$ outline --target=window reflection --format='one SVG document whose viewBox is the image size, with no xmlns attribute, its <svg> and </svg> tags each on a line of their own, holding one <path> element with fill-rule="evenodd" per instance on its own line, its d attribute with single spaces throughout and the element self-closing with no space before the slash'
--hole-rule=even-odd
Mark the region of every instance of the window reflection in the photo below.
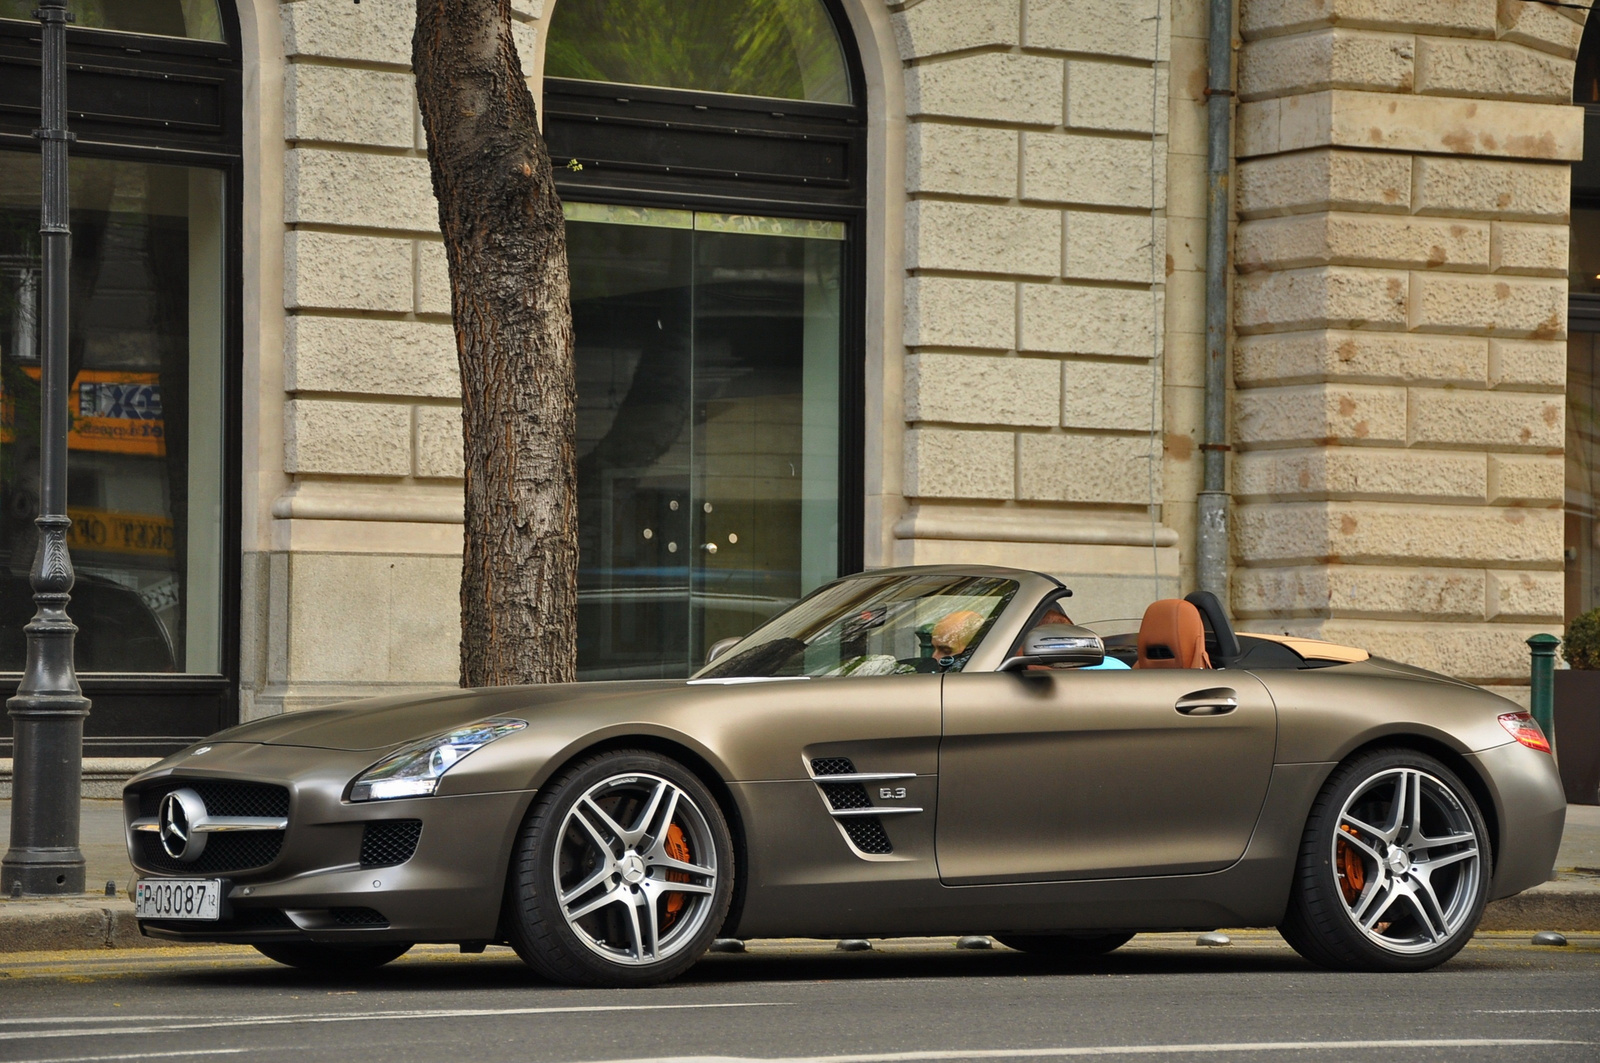
<svg viewBox="0 0 1600 1063">
<path fill-rule="evenodd" d="M 545 74 L 552 77 L 841 104 L 851 103 L 844 55 L 832 19 L 818 0 L 563 0 L 554 9 L 547 47 Z"/>
<path fill-rule="evenodd" d="M 69 543 L 79 578 L 70 612 L 78 627 L 77 664 L 84 671 L 215 673 L 219 670 L 221 525 L 223 278 L 223 178 L 214 170 L 78 158 L 70 163 L 73 241 L 69 354 Z M 37 155 L 0 152 L 0 672 L 21 670 L 24 642 L 21 627 L 34 612 L 27 578 L 36 543 L 39 441 L 39 164 Z"/>
<path fill-rule="evenodd" d="M 188 38 L 219 42 L 224 40 L 221 16 L 218 0 L 71 0 L 69 8 L 74 17 L 74 26 L 123 32 Z M 33 13 L 38 6 L 35 0 L 0 0 L 0 18 L 36 21 Z"/>
<path fill-rule="evenodd" d="M 813 588 L 838 576 L 839 379 L 844 224 L 569 203 L 567 230 L 576 349 L 580 550 L 578 668 L 583 679 L 684 676 L 700 665 L 711 642 L 745 634 Z"/>
</svg>

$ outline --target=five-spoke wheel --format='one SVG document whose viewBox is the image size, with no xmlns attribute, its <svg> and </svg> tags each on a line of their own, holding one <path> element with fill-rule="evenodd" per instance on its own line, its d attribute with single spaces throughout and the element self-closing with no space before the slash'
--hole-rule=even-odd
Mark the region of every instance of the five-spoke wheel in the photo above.
<svg viewBox="0 0 1600 1063">
<path fill-rule="evenodd" d="M 553 979 L 590 984 L 641 985 L 674 977 L 701 955 L 726 919 L 732 883 L 731 839 L 717 802 L 694 774 L 668 758 L 644 751 L 618 751 L 582 761 L 549 786 L 528 817 L 513 863 L 509 921 L 512 943 L 524 960 Z"/>
<path fill-rule="evenodd" d="M 1486 901 L 1490 867 L 1486 827 L 1470 792 L 1446 766 L 1430 756 L 1409 750 L 1379 750 L 1337 768 L 1314 805 L 1303 840 L 1292 901 L 1281 931 L 1294 947 L 1313 962 L 1341 969 L 1414 970 L 1435 966 L 1456 953 L 1472 935 Z"/>
</svg>

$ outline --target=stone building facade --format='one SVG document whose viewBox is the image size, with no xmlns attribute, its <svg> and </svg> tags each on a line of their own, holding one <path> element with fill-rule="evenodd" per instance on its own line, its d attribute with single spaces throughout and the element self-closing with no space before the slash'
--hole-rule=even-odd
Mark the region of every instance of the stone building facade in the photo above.
<svg viewBox="0 0 1600 1063">
<path fill-rule="evenodd" d="M 1514 692 L 1526 675 L 1525 637 L 1563 625 L 1570 171 L 1583 155 L 1583 113 L 1571 99 L 1588 4 L 1515 0 L 1237 0 L 1230 371 L 1231 610 L 1243 626 L 1340 640 Z M 837 28 L 855 73 L 864 161 L 853 234 L 860 314 L 845 314 L 863 410 L 844 482 L 858 489 L 859 564 L 869 566 L 966 561 L 1040 568 L 1072 585 L 1079 619 L 1137 617 L 1147 601 L 1193 589 L 1204 382 L 1208 0 L 813 0 Z M 462 452 L 448 281 L 409 64 L 413 9 L 409 0 L 230 0 L 240 68 L 237 438 L 237 640 L 231 711 L 243 719 L 353 696 L 453 683 L 457 661 Z M 549 38 L 569 0 L 511 0 L 515 40 L 542 114 Z M 641 204 L 672 207 L 658 187 Z"/>
</svg>

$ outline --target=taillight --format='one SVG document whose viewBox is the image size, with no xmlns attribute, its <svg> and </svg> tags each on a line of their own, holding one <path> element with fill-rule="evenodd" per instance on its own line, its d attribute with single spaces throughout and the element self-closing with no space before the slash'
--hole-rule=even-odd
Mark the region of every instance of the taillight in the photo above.
<svg viewBox="0 0 1600 1063">
<path fill-rule="evenodd" d="M 1552 752 L 1550 744 L 1536 720 L 1527 712 L 1504 713 L 1498 717 L 1499 722 L 1516 741 L 1529 748 L 1546 753 Z"/>
</svg>

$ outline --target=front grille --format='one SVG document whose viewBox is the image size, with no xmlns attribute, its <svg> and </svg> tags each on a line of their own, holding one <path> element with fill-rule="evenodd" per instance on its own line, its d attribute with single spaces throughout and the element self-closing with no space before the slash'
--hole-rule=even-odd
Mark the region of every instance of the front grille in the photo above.
<svg viewBox="0 0 1600 1063">
<path fill-rule="evenodd" d="M 818 783 L 833 810 L 851 810 L 873 807 L 870 799 L 863 785 L 858 783 Z"/>
<path fill-rule="evenodd" d="M 855 770 L 852 759 L 840 757 L 826 757 L 822 758 L 814 758 L 811 762 L 813 773 L 819 776 L 847 774 L 853 774 Z"/>
<path fill-rule="evenodd" d="M 412 857 L 418 844 L 422 827 L 421 821 L 416 819 L 407 819 L 368 823 L 363 832 L 360 854 L 360 863 L 363 868 L 385 867 L 404 863 Z"/>
<path fill-rule="evenodd" d="M 177 860 L 167 854 L 156 832 L 134 832 L 134 862 L 137 866 L 161 873 L 174 875 L 227 873 L 254 869 L 266 866 L 276 860 L 281 849 L 285 832 L 277 830 L 221 832 L 209 835 L 205 849 L 197 860 L 188 862 Z"/>
<path fill-rule="evenodd" d="M 217 817 L 251 817 L 288 818 L 290 799 L 287 787 L 270 784 L 234 781 L 166 778 L 139 793 L 140 816 L 151 817 L 158 815 L 160 799 L 171 791 L 187 788 L 195 791 L 204 803 L 208 814 Z"/>
<path fill-rule="evenodd" d="M 383 914 L 373 909 L 364 907 L 343 907 L 330 909 L 329 913 L 336 925 L 348 927 L 386 927 L 390 923 Z"/>
<path fill-rule="evenodd" d="M 842 820 L 842 824 L 852 843 L 864 853 L 878 855 L 892 853 L 893 847 L 878 817 L 851 817 Z"/>
</svg>

